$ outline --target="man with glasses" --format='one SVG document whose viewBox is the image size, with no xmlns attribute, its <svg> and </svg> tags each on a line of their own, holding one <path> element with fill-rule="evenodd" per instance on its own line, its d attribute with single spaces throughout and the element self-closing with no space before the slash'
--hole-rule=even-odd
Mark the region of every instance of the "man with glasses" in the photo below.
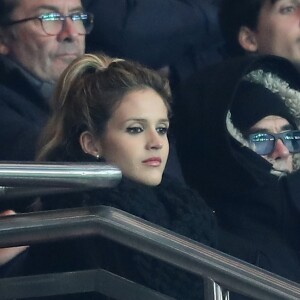
<svg viewBox="0 0 300 300">
<path fill-rule="evenodd" d="M 56 82 L 61 74 L 72 61 L 83 54 L 85 50 L 85 35 L 91 32 L 93 25 L 93 15 L 84 11 L 80 0 L 0 0 L 0 129 L 0 137 L 1 141 L 0 154 L 0 160 L 12 160 L 17 161 L 34 160 L 36 144 L 40 131 L 50 112 L 50 108 L 48 102 L 51 96 Z M 8 215 L 32 209 L 30 200 L 26 205 L 23 200 L 20 205 L 10 201 L 8 205 L 0 204 L 0 215 Z M 27 247 L 0 249 L 0 266 L 4 264 Z M 12 266 L 12 262 L 6 267 L 0 268 L 0 273 L 6 273 Z"/>
<path fill-rule="evenodd" d="M 93 19 L 92 15 L 84 11 L 80 0 L 0 0 L 0 67 L 1 71 L 0 78 L 0 137 L 2 141 L 0 152 L 0 160 L 34 160 L 36 140 L 40 130 L 49 113 L 48 101 L 52 94 L 53 87 L 61 74 L 71 61 L 83 54 L 85 50 L 85 35 L 91 31 L 93 24 Z"/>
<path fill-rule="evenodd" d="M 293 170 L 292 157 L 294 153 L 300 152 L 300 130 L 293 130 L 293 128 L 287 120 L 277 115 L 269 115 L 260 120 L 251 127 L 248 138 L 251 148 L 258 154 L 272 163 L 274 168 L 281 171 L 292 172 Z"/>
</svg>

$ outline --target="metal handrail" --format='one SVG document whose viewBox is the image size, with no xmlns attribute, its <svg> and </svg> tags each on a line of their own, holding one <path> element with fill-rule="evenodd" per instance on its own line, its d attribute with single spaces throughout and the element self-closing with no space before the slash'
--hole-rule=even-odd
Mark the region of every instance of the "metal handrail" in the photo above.
<svg viewBox="0 0 300 300">
<path fill-rule="evenodd" d="M 19 197 L 40 195 L 65 192 L 77 190 L 83 190 L 95 188 L 110 187 L 116 185 L 120 180 L 122 176 L 120 169 L 111 165 L 103 163 L 44 163 L 30 162 L 26 163 L 22 162 L 12 162 L 8 163 L 0 163 L 0 200 Z"/>
<path fill-rule="evenodd" d="M 38 300 L 42 297 L 72 294 L 85 294 L 91 292 L 95 292 L 106 296 L 110 298 L 124 300 L 142 299 L 145 300 L 175 300 L 175 299 L 167 296 L 136 283 L 102 269 L 95 270 L 87 270 L 72 272 L 55 273 L 8 278 L 0 279 L 0 300 L 22 299 L 26 298 L 39 297 Z"/>
<path fill-rule="evenodd" d="M 0 218 L 0 247 L 24 245 L 62 239 L 66 237 L 80 237 L 88 235 L 98 235 L 115 241 L 172 264 L 192 273 L 211 279 L 227 289 L 252 298 L 276 300 L 289 299 L 300 299 L 300 285 L 261 269 L 235 258 L 167 230 L 124 212 L 110 207 L 100 206 L 54 211 L 48 211 L 10 216 Z M 0 285 L 0 294 L 3 287 Z M 47 235 L 43 234 L 46 230 Z"/>
</svg>

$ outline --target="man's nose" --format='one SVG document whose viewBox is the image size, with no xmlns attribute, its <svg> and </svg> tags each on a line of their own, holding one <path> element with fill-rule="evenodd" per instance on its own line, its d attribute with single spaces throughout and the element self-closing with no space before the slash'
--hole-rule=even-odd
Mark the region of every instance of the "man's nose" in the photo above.
<svg viewBox="0 0 300 300">
<path fill-rule="evenodd" d="M 272 158 L 275 159 L 284 158 L 289 156 L 290 154 L 289 150 L 288 149 L 280 138 L 276 142 L 274 149 L 274 150 L 271 155 Z"/>
<path fill-rule="evenodd" d="M 78 30 L 77 32 L 76 26 L 71 18 L 67 17 L 64 21 L 62 27 L 62 28 L 58 35 L 59 40 L 72 39 L 76 36 L 78 35 Z"/>
</svg>

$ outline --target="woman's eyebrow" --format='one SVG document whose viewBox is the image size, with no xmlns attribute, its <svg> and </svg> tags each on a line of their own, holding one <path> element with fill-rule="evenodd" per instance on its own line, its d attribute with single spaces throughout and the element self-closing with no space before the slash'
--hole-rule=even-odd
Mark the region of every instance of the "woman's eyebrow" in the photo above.
<svg viewBox="0 0 300 300">
<path fill-rule="evenodd" d="M 130 118 L 125 121 L 137 121 L 144 122 L 148 121 L 148 119 L 142 118 L 136 118 L 132 117 L 134 118 Z M 158 119 L 158 122 L 169 122 L 171 121 L 167 118 L 161 118 L 163 119 Z"/>
</svg>

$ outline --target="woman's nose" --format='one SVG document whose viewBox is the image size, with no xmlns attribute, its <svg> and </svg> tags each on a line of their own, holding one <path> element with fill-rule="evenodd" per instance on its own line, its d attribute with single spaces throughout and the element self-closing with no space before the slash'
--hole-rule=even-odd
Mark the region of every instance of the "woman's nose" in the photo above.
<svg viewBox="0 0 300 300">
<path fill-rule="evenodd" d="M 148 137 L 147 146 L 148 149 L 161 149 L 163 146 L 163 139 L 156 131 L 151 133 L 150 133 Z"/>
</svg>

